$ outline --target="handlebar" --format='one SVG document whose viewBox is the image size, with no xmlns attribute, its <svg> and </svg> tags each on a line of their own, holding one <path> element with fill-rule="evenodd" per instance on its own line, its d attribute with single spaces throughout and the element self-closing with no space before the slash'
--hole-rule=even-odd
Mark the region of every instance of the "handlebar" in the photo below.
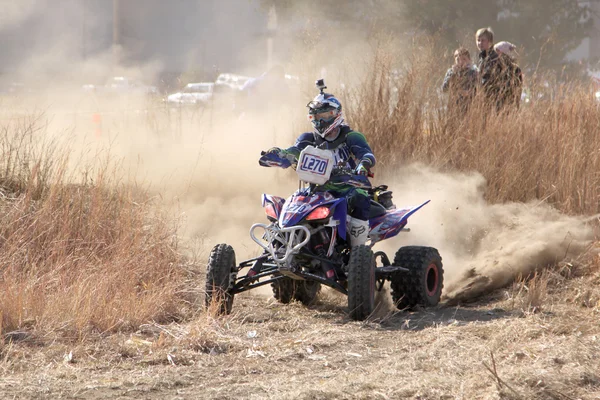
<svg viewBox="0 0 600 400">
<path fill-rule="evenodd" d="M 344 175 L 361 176 L 365 176 L 363 175 L 359 175 L 354 173 L 354 170 L 346 166 L 335 166 L 332 171 L 332 175 Z M 370 178 L 374 178 L 374 173 L 370 171 L 369 171 L 366 177 Z"/>
<path fill-rule="evenodd" d="M 293 165 L 289 159 L 280 157 L 277 153 L 269 153 L 261 150 L 261 156 L 259 159 L 259 165 L 265 167 L 280 167 L 285 169 Z"/>
<path fill-rule="evenodd" d="M 374 174 L 370 172 L 367 176 L 355 174 L 353 170 L 346 165 L 335 165 L 331 173 L 330 184 L 349 185 L 360 188 L 368 188 L 372 187 L 368 178 L 372 178 Z M 261 151 L 261 156 L 259 159 L 259 165 L 265 167 L 280 167 L 285 169 L 291 166 L 296 165 L 297 161 L 293 163 L 288 158 L 280 157 L 277 153 Z"/>
<path fill-rule="evenodd" d="M 363 189 L 371 188 L 372 186 L 367 176 L 355 174 L 353 170 L 346 166 L 337 166 L 333 168 L 331 175 L 329 183 L 333 184 L 344 185 L 348 185 L 353 186 L 357 188 L 365 188 Z"/>
</svg>

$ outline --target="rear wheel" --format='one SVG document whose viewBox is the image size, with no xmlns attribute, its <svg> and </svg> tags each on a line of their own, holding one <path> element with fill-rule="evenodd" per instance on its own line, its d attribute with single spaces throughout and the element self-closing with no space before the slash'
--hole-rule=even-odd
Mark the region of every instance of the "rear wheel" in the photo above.
<svg viewBox="0 0 600 400">
<path fill-rule="evenodd" d="M 411 308 L 417 305 L 421 305 L 427 307 L 434 306 L 439 303 L 443 286 L 443 267 L 441 257 L 435 248 L 416 246 L 407 246 L 399 249 L 396 253 L 393 264 L 402 267 L 409 269 L 409 271 L 398 274 L 391 279 L 392 298 L 399 309 Z"/>
<path fill-rule="evenodd" d="M 321 286 L 320 283 L 313 281 L 301 280 L 297 280 L 287 277 L 283 277 L 272 283 L 273 294 L 276 299 L 282 303 L 286 304 L 290 303 L 293 299 L 299 301 L 305 305 L 309 305 L 313 304 L 317 296 Z"/>
<path fill-rule="evenodd" d="M 231 314 L 234 295 L 229 292 L 235 279 L 235 271 L 236 265 L 235 254 L 233 248 L 226 244 L 219 244 L 212 249 L 207 266 L 205 293 L 206 291 L 205 303 L 208 309 L 215 308 L 218 314 Z"/>
<path fill-rule="evenodd" d="M 351 319 L 361 321 L 366 319 L 374 310 L 375 296 L 375 259 L 372 250 L 366 245 L 352 247 L 350 254 L 350 258 L 348 264 L 348 303 L 349 315 Z"/>
</svg>

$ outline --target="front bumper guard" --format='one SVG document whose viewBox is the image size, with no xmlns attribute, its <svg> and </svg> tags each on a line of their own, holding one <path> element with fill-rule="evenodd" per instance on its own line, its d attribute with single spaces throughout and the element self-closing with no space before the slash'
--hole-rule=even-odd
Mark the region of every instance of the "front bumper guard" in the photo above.
<svg viewBox="0 0 600 400">
<path fill-rule="evenodd" d="M 285 228 L 280 228 L 274 224 L 268 225 L 260 223 L 255 223 L 250 229 L 250 235 L 253 241 L 255 242 L 270 254 L 274 262 L 281 265 L 287 263 L 290 258 L 309 242 L 311 235 L 310 230 L 306 227 L 301 225 Z M 261 240 L 254 233 L 257 228 L 263 229 L 264 233 Z M 277 244 L 277 248 L 274 246 Z"/>
</svg>

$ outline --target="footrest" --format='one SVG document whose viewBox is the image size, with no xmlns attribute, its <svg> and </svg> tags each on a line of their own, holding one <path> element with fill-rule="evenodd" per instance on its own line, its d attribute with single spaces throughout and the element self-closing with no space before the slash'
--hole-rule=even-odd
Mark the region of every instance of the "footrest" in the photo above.
<svg viewBox="0 0 600 400">
<path fill-rule="evenodd" d="M 409 269 L 403 267 L 390 265 L 389 266 L 385 266 L 376 268 L 375 273 L 376 278 L 379 279 L 385 279 L 390 277 L 395 274 L 409 272 Z"/>
</svg>

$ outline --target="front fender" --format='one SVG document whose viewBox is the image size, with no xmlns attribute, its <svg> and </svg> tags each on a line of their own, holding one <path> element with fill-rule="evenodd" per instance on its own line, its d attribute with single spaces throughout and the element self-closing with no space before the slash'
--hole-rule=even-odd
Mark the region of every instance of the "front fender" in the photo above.
<svg viewBox="0 0 600 400">
<path fill-rule="evenodd" d="M 273 204 L 276 214 L 278 220 L 284 203 L 285 203 L 285 199 L 282 198 L 277 196 L 266 194 L 262 194 L 262 207 L 265 208 L 269 203 Z"/>
</svg>

